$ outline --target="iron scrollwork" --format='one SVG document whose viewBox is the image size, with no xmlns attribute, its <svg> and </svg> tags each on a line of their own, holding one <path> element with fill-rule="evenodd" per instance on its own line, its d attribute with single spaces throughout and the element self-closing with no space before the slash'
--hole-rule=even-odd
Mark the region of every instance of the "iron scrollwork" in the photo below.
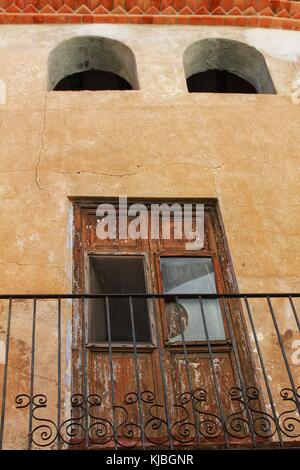
<svg viewBox="0 0 300 470">
<path fill-rule="evenodd" d="M 46 447 L 50 446 L 54 443 L 57 438 L 58 434 L 58 430 L 56 424 L 52 420 L 41 417 L 38 416 L 37 411 L 47 407 L 47 397 L 43 394 L 34 395 L 32 398 L 28 395 L 24 394 L 21 394 L 16 397 L 15 401 L 18 408 L 23 408 L 32 407 L 32 418 L 37 422 L 37 426 L 32 430 L 31 435 L 31 440 L 36 446 L 41 447 Z"/>
<path fill-rule="evenodd" d="M 276 432 L 276 422 L 273 416 L 264 411 L 261 410 L 261 404 L 259 394 L 259 390 L 255 387 L 247 387 L 244 392 L 240 387 L 232 387 L 229 391 L 231 401 L 237 403 L 239 407 L 238 411 L 228 416 L 225 421 L 226 430 L 229 435 L 237 439 L 244 439 L 252 436 L 264 438 L 271 438 Z"/>
<path fill-rule="evenodd" d="M 17 408 L 29 408 L 33 425 L 31 440 L 36 447 L 52 447 L 59 440 L 67 445 L 89 445 L 130 448 L 141 446 L 141 441 L 149 445 L 166 446 L 171 439 L 175 445 L 196 445 L 196 439 L 200 438 L 205 441 L 221 441 L 225 438 L 243 440 L 255 437 L 263 441 L 271 439 L 277 433 L 281 433 L 290 438 L 300 437 L 300 423 L 298 405 L 300 397 L 300 387 L 295 391 L 290 388 L 283 388 L 280 392 L 280 396 L 285 405 L 293 406 L 274 416 L 263 409 L 259 391 L 256 387 L 248 387 L 243 390 L 238 387 L 231 387 L 227 393 L 231 405 L 223 409 L 223 420 L 215 410 L 216 403 L 209 403 L 207 391 L 204 387 L 179 394 L 175 403 L 170 404 L 169 422 L 166 416 L 166 405 L 157 403 L 155 395 L 151 390 L 142 391 L 139 395 L 135 392 L 130 392 L 125 395 L 122 403 L 110 408 L 110 413 L 98 394 L 87 395 L 75 394 L 70 397 L 70 418 L 63 421 L 59 426 L 52 420 L 44 417 L 42 411 L 48 407 L 47 395 L 38 394 L 31 397 L 25 394 L 18 395 L 15 400 Z"/>
<path fill-rule="evenodd" d="M 280 414 L 278 419 L 280 428 L 283 434 L 287 436 L 292 438 L 296 438 L 300 437 L 300 418 L 299 420 L 300 412 L 299 408 L 300 398 L 300 385 L 295 391 L 290 388 L 283 388 L 280 393 L 280 395 L 284 402 L 293 403 L 293 408 L 289 410 L 284 411 Z M 295 413 L 299 414 L 297 419 Z"/>
<path fill-rule="evenodd" d="M 207 400 L 207 391 L 203 388 L 195 389 L 192 393 L 186 392 L 179 395 L 178 399 L 178 403 L 173 406 L 183 415 L 183 418 L 176 421 L 172 427 L 172 435 L 173 439 L 181 443 L 188 443 L 194 441 L 197 435 L 197 434 L 205 438 L 212 439 L 218 438 L 222 433 L 222 422 L 219 416 L 212 412 L 205 411 L 202 406 Z M 190 417 L 194 418 L 192 421 Z"/>
</svg>

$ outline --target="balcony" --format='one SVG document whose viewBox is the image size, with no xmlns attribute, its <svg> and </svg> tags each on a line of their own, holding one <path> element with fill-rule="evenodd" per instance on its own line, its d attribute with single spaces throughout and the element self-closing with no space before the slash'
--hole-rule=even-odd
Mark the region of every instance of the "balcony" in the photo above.
<svg viewBox="0 0 300 470">
<path fill-rule="evenodd" d="M 0 353 L 0 390 L 1 396 L 0 447 L 4 449 L 143 449 L 164 448 L 168 449 L 237 448 L 300 448 L 300 323 L 299 318 L 300 294 L 180 294 L 180 298 L 170 294 L 56 295 L 0 295 L 1 306 Z M 121 342 L 113 339 L 112 305 L 121 300 L 127 304 L 131 340 Z M 204 335 L 199 342 L 186 339 L 187 320 L 183 315 L 182 300 L 193 300 L 199 304 L 199 317 Z M 90 327 L 91 306 L 96 299 L 104 307 L 106 337 L 96 341 L 91 338 Z M 151 341 L 140 341 L 136 329 L 136 316 L 142 298 L 151 314 Z M 213 301 L 223 313 L 225 337 L 220 339 L 210 338 L 208 303 Z M 172 312 L 177 341 L 169 341 L 164 333 L 162 312 Z"/>
</svg>

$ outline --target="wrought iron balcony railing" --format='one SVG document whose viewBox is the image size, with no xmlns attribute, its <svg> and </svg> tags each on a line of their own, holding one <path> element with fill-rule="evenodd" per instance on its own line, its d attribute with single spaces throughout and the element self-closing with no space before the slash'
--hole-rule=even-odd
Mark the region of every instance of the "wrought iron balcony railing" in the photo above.
<svg viewBox="0 0 300 470">
<path fill-rule="evenodd" d="M 299 318 L 300 294 L 182 294 L 178 297 L 168 294 L 54 295 L 0 295 L 1 320 L 0 329 L 0 386 L 1 396 L 0 447 L 4 449 L 43 448 L 63 449 L 68 447 L 106 449 L 139 448 L 223 448 L 300 447 L 300 323 Z M 112 334 L 116 317 L 112 317 L 112 305 L 121 299 L 126 302 L 131 334 L 130 340 L 117 341 Z M 189 318 L 182 317 L 183 308 L 181 303 L 183 299 L 197 302 L 203 336 L 197 341 L 186 336 Z M 139 304 L 136 299 L 145 299 L 150 319 L 151 340 L 139 341 L 136 325 Z M 222 313 L 225 333 L 223 338 L 211 337 L 207 308 L 209 302 L 217 303 Z M 96 298 L 104 314 L 100 323 L 106 332 L 105 338 L 95 340 L 90 331 L 91 307 Z M 172 342 L 168 336 L 168 318 L 170 301 L 173 306 L 173 328 L 177 329 L 177 340 Z"/>
</svg>

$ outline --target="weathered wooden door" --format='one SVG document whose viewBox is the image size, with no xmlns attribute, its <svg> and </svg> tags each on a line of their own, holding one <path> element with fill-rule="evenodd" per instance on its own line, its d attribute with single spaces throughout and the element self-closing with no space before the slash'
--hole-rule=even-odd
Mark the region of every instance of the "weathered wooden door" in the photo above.
<svg viewBox="0 0 300 470">
<path fill-rule="evenodd" d="M 232 419 L 243 419 L 240 398 L 241 386 L 252 377 L 247 368 L 240 365 L 249 363 L 241 318 L 235 316 L 236 305 L 217 298 L 202 298 L 201 294 L 232 292 L 234 287 L 232 274 L 225 247 L 224 238 L 214 205 L 207 205 L 205 212 L 205 235 L 203 248 L 196 250 L 186 250 L 186 239 L 175 239 L 172 220 L 170 238 L 151 239 L 151 233 L 146 239 L 120 239 L 118 226 L 114 239 L 100 239 L 97 235 L 97 219 L 95 207 L 77 207 L 75 214 L 75 284 L 77 292 L 104 295 L 85 302 L 84 317 L 85 338 L 81 330 L 82 322 L 74 322 L 74 334 L 79 347 L 74 347 L 73 390 L 85 389 L 88 407 L 89 443 L 104 447 L 165 446 L 197 446 L 202 442 L 219 442 L 236 437 L 234 432 L 228 433 Z M 233 350 L 232 335 L 237 345 Z M 192 298 L 183 298 L 193 294 L 198 294 Z M 160 232 L 164 229 L 161 221 Z"/>
</svg>

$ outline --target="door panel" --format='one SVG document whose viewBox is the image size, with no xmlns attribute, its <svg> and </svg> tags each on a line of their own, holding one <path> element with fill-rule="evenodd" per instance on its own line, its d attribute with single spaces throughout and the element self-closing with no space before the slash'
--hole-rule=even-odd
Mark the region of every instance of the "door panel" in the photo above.
<svg viewBox="0 0 300 470">
<path fill-rule="evenodd" d="M 140 415 L 139 402 L 137 391 L 136 362 L 132 351 L 114 351 L 113 356 L 114 396 L 114 400 L 112 400 L 112 386 L 110 372 L 109 356 L 108 351 L 103 351 L 92 351 L 90 355 L 90 393 L 98 395 L 102 400 L 101 406 L 95 416 L 99 419 L 106 420 L 110 423 L 109 427 L 110 437 L 112 432 L 112 425 L 115 424 L 116 434 L 119 445 L 130 447 L 141 443 L 141 427 L 145 427 L 149 418 L 148 408 L 152 398 L 157 398 L 153 391 L 157 391 L 156 376 L 156 360 L 154 352 L 138 352 L 139 384 L 142 398 L 141 403 L 142 412 Z M 154 434 L 157 439 L 161 433 L 151 433 L 150 426 L 147 434 L 150 439 Z M 105 435 L 102 442 L 95 437 L 95 441 L 99 444 L 103 443 L 107 439 L 107 435 Z M 115 416 L 113 416 L 113 402 L 114 404 Z M 95 432 L 99 429 L 99 425 L 95 427 Z"/>
</svg>

